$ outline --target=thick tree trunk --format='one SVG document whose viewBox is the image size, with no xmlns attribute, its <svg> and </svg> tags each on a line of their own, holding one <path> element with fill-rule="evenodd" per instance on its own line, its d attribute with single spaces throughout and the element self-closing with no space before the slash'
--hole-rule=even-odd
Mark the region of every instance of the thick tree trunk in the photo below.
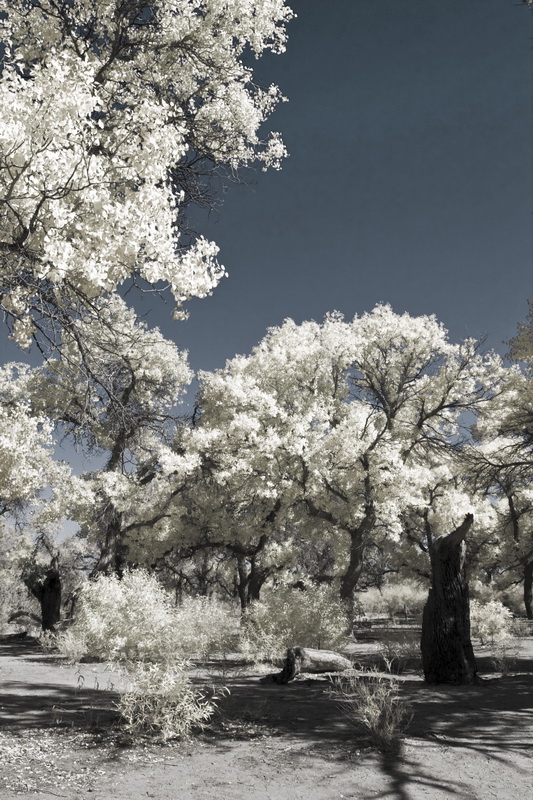
<svg viewBox="0 0 533 800">
<path fill-rule="evenodd" d="M 432 583 L 423 616 L 421 644 L 423 668 L 426 682 L 433 684 L 443 683 L 464 684 L 471 683 L 475 680 L 477 669 L 470 637 L 469 596 L 465 567 L 466 535 L 473 523 L 473 515 L 468 514 L 460 527 L 448 535 L 439 537 L 433 541 L 431 549 Z"/>
<path fill-rule="evenodd" d="M 284 665 L 282 670 L 279 674 L 271 676 L 273 681 L 280 684 L 285 684 L 294 679 L 300 672 L 313 673 L 336 672 L 343 671 L 353 668 L 353 664 L 345 657 L 333 651 L 321 650 L 298 647 L 288 649 Z"/>
<path fill-rule="evenodd" d="M 524 571 L 524 602 L 526 614 L 528 620 L 533 620 L 533 561 L 525 564 Z"/>
<path fill-rule="evenodd" d="M 260 593 L 263 586 L 270 574 L 270 572 L 267 568 L 261 567 L 254 557 L 251 562 L 251 566 L 248 585 L 247 602 L 249 606 L 253 602 L 258 602 L 260 599 Z"/>
<path fill-rule="evenodd" d="M 60 622 L 61 614 L 61 597 L 62 589 L 59 571 L 56 563 L 47 572 L 42 588 L 41 606 L 42 626 L 43 631 L 49 630 L 54 631 L 56 625 Z"/>
<path fill-rule="evenodd" d="M 349 531 L 350 537 L 350 555 L 348 568 L 341 579 L 340 592 L 340 598 L 348 604 L 353 611 L 355 604 L 355 600 L 357 585 L 362 571 L 365 547 L 367 542 L 368 535 L 372 532 L 375 524 L 375 514 L 372 508 L 369 508 L 364 518 L 358 527 Z"/>
<path fill-rule="evenodd" d="M 61 596 L 62 590 L 58 560 L 55 556 L 45 574 L 44 578 L 36 572 L 32 572 L 23 579 L 27 587 L 40 604 L 41 612 L 41 626 L 43 631 L 54 631 L 61 618 Z"/>
<path fill-rule="evenodd" d="M 237 591 L 241 607 L 243 614 L 251 603 L 259 601 L 261 589 L 271 573 L 270 569 L 262 565 L 260 555 L 268 541 L 267 535 L 263 534 L 260 539 L 258 545 L 252 550 L 243 551 L 236 554 L 237 568 Z"/>
<path fill-rule="evenodd" d="M 128 547 L 123 543 L 122 516 L 119 512 L 112 510 L 105 532 L 105 539 L 102 545 L 100 557 L 97 564 L 91 574 L 91 578 L 98 574 L 115 575 L 121 579 L 127 566 L 127 557 Z"/>
<path fill-rule="evenodd" d="M 248 577 L 246 565 L 246 560 L 244 555 L 238 553 L 237 558 L 237 590 L 239 598 L 241 610 L 241 614 L 245 612 L 247 608 L 247 589 Z"/>
</svg>

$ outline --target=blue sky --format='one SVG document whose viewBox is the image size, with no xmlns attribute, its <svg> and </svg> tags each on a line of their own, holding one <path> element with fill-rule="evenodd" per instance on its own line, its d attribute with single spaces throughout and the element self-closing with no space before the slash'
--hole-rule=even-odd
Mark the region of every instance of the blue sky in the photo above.
<svg viewBox="0 0 533 800">
<path fill-rule="evenodd" d="M 370 310 L 378 302 L 390 302 L 396 312 L 438 315 L 455 342 L 467 336 L 487 336 L 487 345 L 505 353 L 505 344 L 527 312 L 527 297 L 533 298 L 532 233 L 532 77 L 533 13 L 514 0 L 292 0 L 298 18 L 290 23 L 287 53 L 263 58 L 255 65 L 260 84 L 277 83 L 289 99 L 272 117 L 268 127 L 282 132 L 291 155 L 280 172 L 250 173 L 245 186 L 229 186 L 220 210 L 197 218 L 202 233 L 220 244 L 220 259 L 230 273 L 210 298 L 191 302 L 189 322 L 171 322 L 171 308 L 147 296 L 136 300 L 137 309 L 188 352 L 193 369 L 214 369 L 236 354 L 249 352 L 270 326 L 281 324 L 284 318 L 320 320 L 329 310 L 340 310 L 348 317 Z M 21 353 L 3 339 L 0 343 L 1 360 L 21 360 Z"/>
</svg>

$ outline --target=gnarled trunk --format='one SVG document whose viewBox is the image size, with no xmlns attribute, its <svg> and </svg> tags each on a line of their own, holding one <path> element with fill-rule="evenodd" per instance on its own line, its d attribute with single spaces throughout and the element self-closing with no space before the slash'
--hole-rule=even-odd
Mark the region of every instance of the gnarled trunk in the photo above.
<svg viewBox="0 0 533 800">
<path fill-rule="evenodd" d="M 56 564 L 48 570 L 42 586 L 41 608 L 42 624 L 43 631 L 49 630 L 54 631 L 56 625 L 60 622 L 61 614 L 61 599 L 62 589 L 59 571 Z"/>
<path fill-rule="evenodd" d="M 421 644 L 423 668 L 426 682 L 433 684 L 443 683 L 466 684 L 471 683 L 475 680 L 477 669 L 470 636 L 469 594 L 465 568 L 466 535 L 473 523 L 473 515 L 468 514 L 462 524 L 450 534 L 436 538 L 431 545 L 432 582 L 423 616 Z"/>
<path fill-rule="evenodd" d="M 375 525 L 375 514 L 373 507 L 369 507 L 364 518 L 357 528 L 348 530 L 350 537 L 350 557 L 348 567 L 341 579 L 340 590 L 340 598 L 347 603 L 352 611 L 355 605 L 355 598 L 358 581 L 362 572 L 364 555 L 367 540 Z"/>
<path fill-rule="evenodd" d="M 98 562 L 92 572 L 91 577 L 101 574 L 110 575 L 115 575 L 120 579 L 122 578 L 127 566 L 127 556 L 128 548 L 124 541 L 124 536 L 122 528 L 122 514 L 113 509 L 110 513 L 105 530 L 105 538 L 101 548 L 101 553 Z"/>
<path fill-rule="evenodd" d="M 251 556 L 241 552 L 237 554 L 237 591 L 239 598 L 242 613 L 244 613 L 250 604 L 260 600 L 260 592 L 262 587 L 268 578 L 271 572 L 268 568 L 262 566 L 257 552 Z"/>
<path fill-rule="evenodd" d="M 61 598 L 62 588 L 59 568 L 58 557 L 53 557 L 51 563 L 43 577 L 36 572 L 31 572 L 24 577 L 24 581 L 28 589 L 39 602 L 41 610 L 41 626 L 43 631 L 55 631 L 55 626 L 60 622 L 61 616 Z"/>
</svg>

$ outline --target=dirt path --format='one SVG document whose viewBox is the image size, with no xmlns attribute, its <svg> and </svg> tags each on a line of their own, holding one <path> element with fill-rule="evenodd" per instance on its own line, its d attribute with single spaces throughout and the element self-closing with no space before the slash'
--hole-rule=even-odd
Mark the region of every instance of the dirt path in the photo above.
<svg viewBox="0 0 533 800">
<path fill-rule="evenodd" d="M 115 720 L 112 708 L 119 677 L 101 665 L 65 666 L 61 660 L 31 644 L 0 644 L 0 799 L 15 798 L 121 800 L 152 798 L 161 800 L 315 800 L 389 798 L 393 800 L 492 800 L 529 800 L 533 790 L 533 645 L 523 645 L 522 673 L 500 678 L 492 676 L 474 687 L 426 687 L 416 675 L 403 676 L 402 689 L 414 704 L 414 717 L 400 757 L 382 756 L 366 749 L 324 692 L 324 680 L 303 680 L 283 687 L 260 683 L 258 674 L 225 675 L 224 682 L 232 690 L 213 729 L 190 741 L 163 747 L 121 747 L 108 736 Z"/>
</svg>

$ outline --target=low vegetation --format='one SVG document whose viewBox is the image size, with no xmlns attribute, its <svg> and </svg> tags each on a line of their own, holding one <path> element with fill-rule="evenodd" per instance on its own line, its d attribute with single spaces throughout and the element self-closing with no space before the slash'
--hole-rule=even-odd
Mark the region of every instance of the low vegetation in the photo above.
<svg viewBox="0 0 533 800">
<path fill-rule="evenodd" d="M 334 649 L 347 642 L 350 625 L 348 610 L 331 587 L 325 586 L 317 587 L 311 586 L 305 590 L 286 588 L 279 588 L 264 594 L 264 600 L 253 604 L 244 616 L 242 623 L 241 648 L 243 653 L 255 661 L 266 661 L 277 663 L 284 657 L 287 648 L 297 646 L 319 649 Z"/>
<path fill-rule="evenodd" d="M 375 670 L 355 672 L 340 677 L 333 682 L 330 692 L 333 699 L 337 702 L 342 713 L 356 730 L 364 732 L 370 744 L 382 751 L 388 752 L 400 749 L 402 736 L 412 718 L 412 712 L 406 699 L 400 695 L 398 680 L 389 675 L 385 675 Z"/>
</svg>

